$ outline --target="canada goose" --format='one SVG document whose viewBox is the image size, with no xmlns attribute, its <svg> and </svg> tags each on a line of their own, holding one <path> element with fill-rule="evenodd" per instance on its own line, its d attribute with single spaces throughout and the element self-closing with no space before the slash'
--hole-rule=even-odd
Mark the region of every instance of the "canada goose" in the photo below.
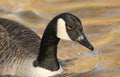
<svg viewBox="0 0 120 77">
<path fill-rule="evenodd" d="M 42 38 L 40 42 L 40 40 L 39 36 L 34 32 L 28 28 L 17 22 L 3 18 L 0 18 L 0 76 L 5 76 L 7 75 L 15 77 L 15 76 L 22 77 L 47 77 L 56 75 L 61 73 L 62 71 L 62 69 L 58 62 L 57 55 L 57 45 L 60 39 L 70 40 L 75 41 L 83 45 L 91 50 L 93 50 L 94 49 L 92 45 L 89 42 L 84 34 L 84 33 L 81 22 L 77 17 L 69 13 L 63 13 L 53 18 L 48 25 L 45 30 Z"/>
</svg>

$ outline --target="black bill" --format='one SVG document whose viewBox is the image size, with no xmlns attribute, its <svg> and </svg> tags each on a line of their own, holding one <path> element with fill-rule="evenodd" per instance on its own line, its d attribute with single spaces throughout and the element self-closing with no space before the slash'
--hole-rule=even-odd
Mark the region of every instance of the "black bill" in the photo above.
<svg viewBox="0 0 120 77">
<path fill-rule="evenodd" d="M 84 33 L 80 33 L 82 34 L 78 37 L 77 42 L 84 46 L 93 51 L 94 49 L 94 48 L 87 39 Z"/>
</svg>

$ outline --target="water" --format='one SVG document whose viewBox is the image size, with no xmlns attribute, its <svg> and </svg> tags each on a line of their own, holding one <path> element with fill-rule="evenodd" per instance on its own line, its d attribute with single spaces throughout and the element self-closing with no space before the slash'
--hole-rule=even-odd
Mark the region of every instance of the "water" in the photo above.
<svg viewBox="0 0 120 77">
<path fill-rule="evenodd" d="M 76 1 L 70 0 L 0 0 L 0 17 L 2 17 L 12 19 L 20 22 L 31 28 L 33 30 L 41 37 L 48 22 L 55 16 L 61 13 L 65 12 L 69 12 L 75 15 L 80 18 L 83 24 L 85 32 L 90 42 L 94 45 L 95 49 L 93 52 L 90 51 L 84 47 L 76 43 L 68 41 L 61 40 L 58 47 L 58 57 L 63 68 L 65 77 L 120 77 L 120 0 L 100 0 L 102 1 L 96 0 L 91 0 L 93 1 L 87 0 L 74 0 Z"/>
</svg>

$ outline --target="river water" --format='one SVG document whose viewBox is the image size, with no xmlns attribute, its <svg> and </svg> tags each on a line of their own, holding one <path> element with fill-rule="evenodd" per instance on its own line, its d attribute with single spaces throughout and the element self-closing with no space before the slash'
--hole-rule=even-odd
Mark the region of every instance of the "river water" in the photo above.
<svg viewBox="0 0 120 77">
<path fill-rule="evenodd" d="M 65 77 L 120 77 L 120 0 L 0 0 L 0 17 L 8 18 L 22 23 L 29 27 L 39 35 L 40 35 L 41 38 L 46 26 L 51 19 L 55 16 L 59 14 L 64 12 L 68 12 L 73 14 L 80 18 L 84 27 L 85 33 L 87 36 L 89 40 L 93 45 L 95 48 L 95 50 L 91 52 L 91 51 L 77 43 L 72 42 L 63 40 L 60 41 L 58 48 L 58 56 L 59 60 L 62 65 L 64 71 L 63 73 Z"/>
</svg>

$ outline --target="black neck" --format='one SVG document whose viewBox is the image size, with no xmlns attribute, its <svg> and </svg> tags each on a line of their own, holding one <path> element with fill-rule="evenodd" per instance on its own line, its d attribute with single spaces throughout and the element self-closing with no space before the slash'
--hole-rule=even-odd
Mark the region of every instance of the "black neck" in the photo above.
<svg viewBox="0 0 120 77">
<path fill-rule="evenodd" d="M 58 70 L 60 68 L 57 58 L 57 45 L 60 39 L 58 37 L 57 39 L 56 32 L 57 31 L 53 31 L 57 29 L 51 29 L 51 27 L 56 28 L 52 26 L 55 26 L 53 25 L 51 26 L 48 26 L 45 31 L 41 40 L 41 42 L 39 54 L 36 61 L 34 62 L 34 66 L 39 66 L 49 70 L 54 71 Z"/>
</svg>

